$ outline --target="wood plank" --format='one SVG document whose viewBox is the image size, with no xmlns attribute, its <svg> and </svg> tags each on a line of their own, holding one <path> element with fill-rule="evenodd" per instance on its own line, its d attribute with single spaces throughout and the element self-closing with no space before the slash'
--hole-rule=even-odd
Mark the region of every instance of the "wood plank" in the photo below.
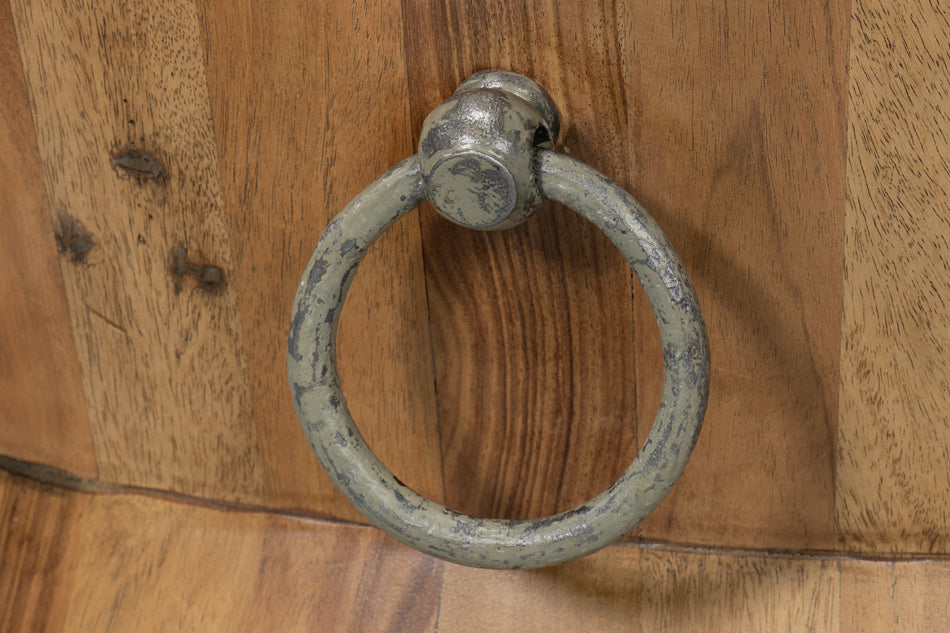
<svg viewBox="0 0 950 633">
<path fill-rule="evenodd" d="M 487 630 L 561 633 L 575 630 L 716 632 L 801 631 L 839 633 L 940 633 L 950 619 L 946 598 L 950 589 L 950 560 L 874 561 L 815 556 L 782 556 L 620 545 L 556 568 L 510 572 L 474 569 L 446 564 L 401 545 L 374 529 L 277 515 L 273 513 L 211 507 L 138 494 L 81 492 L 48 485 L 0 471 L 0 600 L 0 629 L 12 633 L 72 630 L 385 631 L 462 631 Z"/>
<path fill-rule="evenodd" d="M 83 499 L 77 495 L 11 475 L 0 470 L 0 561 L 0 604 L 5 605 L 0 611 L 0 630 L 11 633 L 19 631 L 64 631 L 64 614 L 63 604 L 69 593 L 69 573 L 64 567 L 65 535 L 69 534 L 84 506 Z"/>
<path fill-rule="evenodd" d="M 273 630 L 276 623 L 282 630 L 301 631 L 384 631 L 427 632 L 437 630 L 436 622 L 443 583 L 444 563 L 402 545 L 373 529 L 328 524 L 308 525 L 300 521 L 271 521 L 276 525 L 267 531 L 260 568 L 264 572 L 254 584 L 254 605 L 242 616 L 239 628 L 250 631 Z"/>
<path fill-rule="evenodd" d="M 573 9 L 538 2 L 501 4 L 491 11 L 464 14 L 443 3 L 406 3 L 408 34 L 439 32 L 440 38 L 407 37 L 414 127 L 470 71 L 491 67 L 511 68 L 536 77 L 552 94 L 566 118 L 564 146 L 638 195 L 667 231 L 697 285 L 709 325 L 713 355 L 713 390 L 707 422 L 694 461 L 672 496 L 638 534 L 644 538 L 750 547 L 833 547 L 833 455 L 837 402 L 846 61 L 846 2 L 821 3 L 790 9 L 756 3 L 675 9 L 658 2 L 612 11 L 592 3 Z M 424 230 L 447 492 L 451 504 L 476 513 L 509 516 L 537 515 L 563 509 L 602 490 L 625 468 L 653 421 L 663 377 L 653 314 L 613 247 L 564 210 L 548 210 L 523 228 L 496 235 L 469 234 L 429 215 Z"/>
<path fill-rule="evenodd" d="M 841 633 L 944 633 L 950 620 L 950 604 L 947 600 L 950 590 L 950 565 L 945 561 L 862 562 L 851 561 L 841 563 Z"/>
<path fill-rule="evenodd" d="M 228 499 L 257 499 L 260 491 L 259 466 L 233 282 L 234 274 L 223 212 L 197 19 L 191 2 L 104 2 L 90 8 L 67 2 L 40 5 L 16 0 L 12 4 L 53 223 L 61 228 L 67 252 L 59 257 L 77 348 L 100 476 L 105 480 Z"/>
<path fill-rule="evenodd" d="M 223 0 L 200 6 L 209 67 L 209 81 L 237 274 L 238 297 L 248 349 L 253 405 L 266 466 L 266 496 L 270 505 L 305 509 L 352 520 L 364 520 L 334 488 L 313 457 L 300 429 L 287 388 L 285 352 L 291 305 L 307 260 L 325 226 L 342 207 L 388 168 L 412 153 L 400 9 L 387 2 L 262 4 Z M 346 303 L 338 342 L 341 379 L 351 412 L 376 452 L 407 485 L 434 499 L 443 498 L 419 223 L 413 214 L 388 231 L 372 249 L 360 269 Z"/>
<path fill-rule="evenodd" d="M 501 573 L 448 566 L 445 571 L 445 584 L 438 630 L 443 633 L 478 630 L 494 630 L 559 633 L 579 630 L 628 633 L 656 631 L 699 632 L 838 631 L 838 564 L 830 561 L 737 556 L 702 553 L 682 553 L 615 546 L 587 558 L 552 569 Z"/>
<path fill-rule="evenodd" d="M 4 537 L 0 542 L 4 565 L 0 567 L 0 595 L 12 609 L 0 610 L 0 624 L 6 632 L 216 630 L 241 631 L 433 631 L 442 583 L 442 563 L 395 543 L 374 529 L 320 523 L 263 513 L 212 509 L 137 495 L 68 492 L 0 473 L 0 520 Z"/>
<path fill-rule="evenodd" d="M 862 551 L 950 553 L 950 370 L 946 359 L 950 349 L 950 131 L 950 19 L 939 5 L 911 0 L 893 3 L 863 0 L 852 4 L 851 69 L 848 138 L 848 195 L 842 359 L 841 412 L 838 435 L 837 485 L 837 517 L 843 547 Z"/>
<path fill-rule="evenodd" d="M 800 631 L 844 633 L 939 633 L 945 631 L 950 620 L 946 597 L 950 591 L 950 564 L 947 560 L 894 562 L 850 560 L 819 557 L 790 557 L 615 547 L 554 569 L 502 573 L 448 566 L 438 631 L 504 630 L 557 632 L 583 630 L 637 632 L 641 631 L 714 632 Z"/>
<path fill-rule="evenodd" d="M 0 271 L 0 364 L 0 453 L 65 469 L 93 478 L 97 472 L 78 361 L 57 254 L 29 102 L 9 2 L 0 2 L 0 92 L 3 96 L 3 106 L 0 110 Z"/>
<path fill-rule="evenodd" d="M 637 4 L 621 14 L 622 38 L 631 51 L 625 62 L 636 194 L 662 225 L 684 261 L 697 288 L 709 331 L 712 357 L 712 386 L 705 426 L 691 463 L 666 502 L 645 522 L 639 533 L 643 538 L 744 548 L 829 549 L 834 546 L 834 447 L 837 404 L 844 182 L 848 2 L 818 0 L 794 5 L 752 2 L 675 7 L 662 3 Z M 641 436 L 659 405 L 661 365 L 638 366 Z M 638 358 L 659 346 L 655 327 L 638 329 Z M 650 318 L 646 301 L 638 301 L 637 324 Z"/>
<path fill-rule="evenodd" d="M 469 513 L 502 517 L 538 516 L 573 507 L 607 488 L 625 469 L 638 449 L 635 423 L 633 317 L 629 268 L 614 247 L 597 230 L 570 211 L 549 205 L 523 226 L 499 233 L 476 233 L 450 224 L 428 209 L 422 218 L 447 504 Z M 512 69 L 534 78 L 550 92 L 562 111 L 562 142 L 576 155 L 627 184 L 626 105 L 622 98 L 621 53 L 613 14 L 598 3 L 504 2 L 476 12 L 434 1 L 404 3 L 413 128 L 417 135 L 424 117 L 474 71 L 492 68 Z"/>
</svg>

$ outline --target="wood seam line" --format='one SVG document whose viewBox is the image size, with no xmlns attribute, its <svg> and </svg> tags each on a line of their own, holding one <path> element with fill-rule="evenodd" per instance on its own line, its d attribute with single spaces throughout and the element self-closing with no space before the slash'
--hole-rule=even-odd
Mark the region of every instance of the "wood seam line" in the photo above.
<svg viewBox="0 0 950 633">
<path fill-rule="evenodd" d="M 203 498 L 191 495 L 144 487 L 111 483 L 86 478 L 48 466 L 0 455 L 0 469 L 16 477 L 75 492 L 89 494 L 123 495 L 149 497 L 169 502 L 202 507 L 207 509 L 234 512 L 267 514 L 329 526 L 342 526 L 361 529 L 375 529 L 368 525 L 326 517 L 301 511 L 274 508 L 262 505 Z M 950 554 L 939 555 L 910 553 L 874 554 L 839 552 L 824 550 L 770 550 L 719 548 L 690 544 L 655 541 L 622 541 L 609 546 L 635 549 L 652 552 L 666 552 L 675 554 L 724 557 L 834 562 L 939 563 L 950 563 Z"/>
<path fill-rule="evenodd" d="M 435 424 L 437 432 L 441 494 L 440 503 L 444 504 L 447 498 L 445 459 L 442 422 L 439 404 L 438 378 L 435 360 L 435 349 L 433 339 L 433 326 L 431 317 L 430 282 L 426 264 L 426 243 L 423 219 L 424 215 L 422 208 L 416 208 L 415 213 L 416 228 L 419 236 L 419 254 L 421 259 L 425 304 L 429 364 L 431 369 Z M 402 26 L 402 53 L 404 61 L 408 122 L 410 133 L 411 152 L 416 153 L 419 141 L 416 133 L 412 128 L 414 118 L 412 94 L 412 79 L 410 75 L 409 43 L 410 36 L 404 3 L 400 1 L 399 6 L 400 22 Z"/>
<path fill-rule="evenodd" d="M 54 467 L 21 460 L 0 454 L 0 471 L 4 471 L 16 477 L 59 488 L 67 491 L 90 494 L 141 496 L 169 502 L 231 512 L 268 514 L 313 523 L 371 529 L 369 525 L 327 517 L 315 513 L 281 508 L 274 508 L 265 505 L 208 498 L 149 487 L 115 483 L 86 478 Z"/>
</svg>

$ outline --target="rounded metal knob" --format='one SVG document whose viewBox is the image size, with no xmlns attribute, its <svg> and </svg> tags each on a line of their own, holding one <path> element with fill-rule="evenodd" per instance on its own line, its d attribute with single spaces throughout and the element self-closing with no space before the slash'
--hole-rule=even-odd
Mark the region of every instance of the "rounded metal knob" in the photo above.
<svg viewBox="0 0 950 633">
<path fill-rule="evenodd" d="M 399 540 L 422 551 L 460 564 L 494 568 L 528 568 L 561 563 L 599 550 L 635 527 L 662 501 L 684 469 L 700 432 L 709 390 L 709 345 L 696 294 L 678 257 L 656 223 L 630 194 L 591 167 L 552 150 L 558 131 L 558 114 L 547 94 L 533 81 L 514 72 L 491 71 L 470 76 L 453 96 L 426 118 L 419 153 L 403 161 L 370 185 L 331 222 L 314 250 L 296 295 L 288 346 L 288 369 L 294 403 L 310 446 L 337 487 L 370 521 Z M 428 199 L 450 220 L 477 229 L 505 228 L 525 220 L 545 196 L 570 207 L 598 226 L 626 257 L 643 286 L 658 321 L 664 357 L 665 378 L 661 406 L 643 448 L 622 476 L 606 491 L 574 509 L 545 518 L 509 520 L 476 517 L 453 511 L 421 496 L 397 480 L 369 448 L 349 414 L 337 376 L 335 338 L 342 306 L 355 271 L 370 246 L 392 223 Z"/>
<path fill-rule="evenodd" d="M 419 152 L 427 198 L 441 215 L 454 222 L 473 229 L 492 230 L 514 226 L 530 217 L 543 198 L 531 163 L 536 149 L 553 149 L 559 128 L 559 117 L 555 106 L 544 90 L 533 81 L 521 75 L 502 71 L 486 71 L 470 76 L 451 97 L 430 113 L 423 123 Z"/>
</svg>

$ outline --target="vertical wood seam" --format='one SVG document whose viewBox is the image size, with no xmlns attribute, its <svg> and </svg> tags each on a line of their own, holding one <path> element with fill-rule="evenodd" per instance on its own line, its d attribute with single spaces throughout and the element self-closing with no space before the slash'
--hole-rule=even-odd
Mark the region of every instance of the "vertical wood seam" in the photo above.
<svg viewBox="0 0 950 633">
<path fill-rule="evenodd" d="M 429 277 L 426 265 L 426 242 L 424 238 L 423 223 L 424 204 L 413 211 L 419 239 L 423 281 L 425 296 L 425 310 L 430 370 L 431 368 L 435 423 L 438 434 L 439 460 L 441 483 L 441 498 L 439 502 L 444 504 L 446 497 L 445 451 L 439 400 L 438 379 L 434 348 L 430 303 Z M 408 120 L 406 124 L 410 127 L 411 152 L 414 153 L 418 143 L 417 132 L 411 123 L 416 120 L 416 114 L 413 110 L 413 103 L 410 97 L 412 88 L 410 75 L 411 61 L 408 54 L 410 35 L 405 14 L 404 0 L 399 4 L 403 35 L 403 50 Z M 436 621 L 436 631 L 439 625 Z"/>
<path fill-rule="evenodd" d="M 841 239 L 841 259 L 842 291 L 839 298 L 840 304 L 839 335 L 838 374 L 837 379 L 838 385 L 835 429 L 832 435 L 832 462 L 831 466 L 832 486 L 831 494 L 833 507 L 835 510 L 832 528 L 833 532 L 832 539 L 837 549 L 841 549 L 844 544 L 838 508 L 838 471 L 839 449 L 839 431 L 844 414 L 841 405 L 844 386 L 842 363 L 844 359 L 846 343 L 845 329 L 846 325 L 844 279 L 847 272 L 847 236 L 848 216 L 851 196 L 848 175 L 848 165 L 851 153 L 851 149 L 848 137 L 850 122 L 851 49 L 855 33 L 854 18 L 852 7 L 858 0 L 848 0 L 847 12 L 849 25 L 849 33 L 844 53 L 845 59 L 844 88 L 843 104 L 844 114 L 839 140 L 844 144 L 843 161 L 840 166 L 843 189 L 843 197 L 844 211 L 842 216 Z M 840 573 L 839 575 L 839 596 L 840 594 Z"/>
</svg>

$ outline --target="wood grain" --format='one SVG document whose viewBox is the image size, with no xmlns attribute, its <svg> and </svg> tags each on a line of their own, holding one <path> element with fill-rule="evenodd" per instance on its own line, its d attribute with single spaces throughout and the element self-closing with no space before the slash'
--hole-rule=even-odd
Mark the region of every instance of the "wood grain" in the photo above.
<svg viewBox="0 0 950 633">
<path fill-rule="evenodd" d="M 507 573 L 447 567 L 438 631 L 447 632 L 476 630 L 558 632 L 585 630 L 631 632 L 664 631 L 690 632 L 791 631 L 842 633 L 942 633 L 950 620 L 946 600 L 950 567 L 947 561 L 909 561 L 896 563 L 812 557 L 804 558 L 666 551 L 614 546 L 601 553 L 554 569 Z"/>
<path fill-rule="evenodd" d="M 69 574 L 64 568 L 64 538 L 78 521 L 77 515 L 85 507 L 79 495 L 10 475 L 0 470 L 0 562 L 0 604 L 5 605 L 0 611 L 0 629 L 6 633 L 33 631 L 64 631 L 64 602 L 68 594 Z"/>
<path fill-rule="evenodd" d="M 939 5 L 911 0 L 893 3 L 864 0 L 853 4 L 848 149 L 848 196 L 845 261 L 845 296 L 841 354 L 842 404 L 838 435 L 837 486 L 837 519 L 843 548 L 881 552 L 950 552 L 950 365 L 946 362 L 950 347 L 950 129 L 950 19 Z"/>
<path fill-rule="evenodd" d="M 466 13 L 452 3 L 341 3 L 272 7 L 233 0 L 195 6 L 185 0 L 40 5 L 12 0 L 12 13 L 0 13 L 2 205 L 0 347 L 0 451 L 110 481 L 361 521 L 320 472 L 299 431 L 285 386 L 283 353 L 290 302 L 305 260 L 326 221 L 378 174 L 414 149 L 410 131 L 472 71 L 492 67 L 513 68 L 539 79 L 563 110 L 562 147 L 633 191 L 666 229 L 697 285 L 710 329 L 715 373 L 707 423 L 693 460 L 671 496 L 631 538 L 726 547 L 859 551 L 883 555 L 947 553 L 950 548 L 948 323 L 950 188 L 948 19 L 926 2 L 854 3 L 849 26 L 846 3 L 813 0 L 800 6 L 745 2 L 719 8 L 505 3 Z M 349 300 L 340 341 L 344 386 L 361 428 L 399 477 L 432 499 L 444 498 L 454 508 L 494 516 L 536 516 L 567 508 L 601 491 L 627 466 L 654 417 L 661 378 L 655 324 L 626 263 L 600 234 L 567 210 L 549 205 L 523 227 L 497 234 L 465 232 L 427 210 L 398 224 L 369 255 Z"/>
<path fill-rule="evenodd" d="M 88 6 L 78 3 L 12 3 L 52 219 L 67 250 L 59 259 L 79 356 L 99 474 L 105 480 L 227 499 L 260 497 L 259 467 L 235 295 L 230 285 L 234 275 L 223 212 L 197 19 L 190 1 L 126 3 L 117 0 Z"/>
<path fill-rule="evenodd" d="M 230 227 L 238 275 L 236 284 L 248 352 L 254 411 L 265 461 L 267 500 L 273 506 L 302 508 L 330 516 L 365 521 L 332 485 L 314 458 L 300 429 L 287 388 L 285 349 L 292 301 L 307 261 L 324 228 L 346 203 L 392 165 L 412 154 L 400 13 L 398 7 L 386 2 L 260 4 L 225 0 L 200 6 L 209 67 L 209 80 Z M 371 250 L 358 273 L 342 315 L 338 357 L 343 387 L 351 412 L 373 449 L 404 482 L 433 500 L 443 496 L 420 233 L 417 216 L 412 215 L 388 231 Z"/>
<path fill-rule="evenodd" d="M 660 631 L 752 633 L 762 631 L 937 633 L 946 631 L 950 560 L 888 562 L 618 546 L 556 568 L 511 572 L 472 569 L 444 563 L 398 544 L 375 529 L 282 516 L 272 513 L 207 507 L 138 494 L 81 492 L 44 484 L 0 471 L 0 600 L 0 630 L 8 633 L 58 631 L 261 631 L 516 631 L 557 633 L 580 630 L 637 632 Z"/>
<path fill-rule="evenodd" d="M 312 522 L 267 514 L 216 510 L 140 496 L 67 492 L 0 473 L 0 553 L 5 564 L 0 568 L 0 594 L 6 606 L 0 613 L 0 629 L 6 632 L 81 631 L 261 631 L 433 631 L 442 583 L 442 563 L 390 541 L 377 530 Z"/>
<path fill-rule="evenodd" d="M 478 233 L 454 226 L 429 210 L 423 215 L 423 235 L 447 504 L 469 513 L 502 517 L 540 516 L 575 506 L 608 487 L 625 469 L 637 450 L 631 273 L 616 249 L 593 227 L 568 210 L 547 206 L 523 226 L 499 233 Z M 493 4 L 490 9 L 467 11 L 451 2 L 404 2 L 412 126 L 417 135 L 424 117 L 471 72 L 492 68 L 512 69 L 535 78 L 550 92 L 562 113 L 562 142 L 577 156 L 625 182 L 627 151 L 619 44 L 612 12 L 594 2 L 574 5 L 543 2 Z"/>
<path fill-rule="evenodd" d="M 25 81 L 16 44 L 16 35 L 9 3 L 0 3 L 0 91 L 3 101 L 0 111 L 0 271 L 0 381 L 0 453 L 54 466 L 93 478 L 97 471 L 77 355 L 56 249 Z"/>
<path fill-rule="evenodd" d="M 946 600 L 950 592 L 950 577 L 947 561 L 864 562 L 849 561 L 841 563 L 841 633 L 943 633 L 950 622 L 950 603 Z"/>
<path fill-rule="evenodd" d="M 553 8 L 542 2 L 497 4 L 492 11 L 463 13 L 450 3 L 430 2 L 405 4 L 407 33 L 440 32 L 439 38 L 407 37 L 414 127 L 468 72 L 489 67 L 511 68 L 535 77 L 550 91 L 565 117 L 564 147 L 632 190 L 662 223 L 695 279 L 709 324 L 714 362 L 713 388 L 706 428 L 691 464 L 673 496 L 638 533 L 645 538 L 751 547 L 833 547 L 833 451 L 837 406 L 845 136 L 846 4 L 818 2 L 794 9 L 758 3 L 675 9 L 658 2 L 614 9 L 586 2 L 582 8 Z M 525 227 L 497 235 L 469 234 L 428 214 L 424 234 L 448 501 L 471 512 L 507 516 L 535 515 L 562 510 L 601 491 L 625 468 L 653 421 L 663 377 L 654 317 L 626 265 L 607 242 L 564 209 L 548 209 Z"/>
<path fill-rule="evenodd" d="M 838 631 L 838 566 L 835 562 L 665 552 L 615 546 L 585 559 L 553 569 L 502 574 L 449 566 L 445 572 L 445 587 L 439 619 L 439 632 L 482 630 L 538 632 L 564 632 L 580 630 L 629 633 L 655 631 L 700 632 L 785 631 Z"/>
<path fill-rule="evenodd" d="M 630 5 L 619 17 L 629 54 L 624 57 L 634 191 L 661 224 L 684 261 L 698 292 L 709 332 L 712 357 L 712 386 L 704 428 L 690 464 L 667 500 L 638 532 L 644 538 L 730 547 L 831 549 L 834 545 L 834 445 L 837 416 L 844 189 L 847 2 L 816 1 L 799 4 L 744 2 L 712 6 L 653 3 Z M 652 423 L 661 390 L 661 365 L 642 365 L 646 352 L 660 346 L 655 327 L 637 328 L 640 434 Z M 636 323 L 643 324 L 652 317 L 643 299 L 637 302 Z"/>
</svg>

